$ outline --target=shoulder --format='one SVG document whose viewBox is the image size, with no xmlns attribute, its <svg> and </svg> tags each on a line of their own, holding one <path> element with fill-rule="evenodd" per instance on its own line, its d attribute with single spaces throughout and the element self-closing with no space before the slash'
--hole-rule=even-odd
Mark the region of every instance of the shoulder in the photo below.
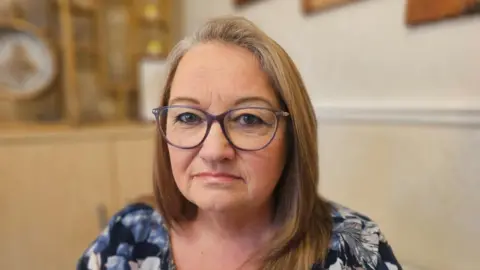
<svg viewBox="0 0 480 270">
<path fill-rule="evenodd" d="M 111 269 L 128 269 L 138 267 L 139 264 L 144 263 L 159 265 L 158 270 L 163 260 L 167 260 L 168 255 L 169 243 L 168 233 L 161 216 L 151 207 L 145 204 L 138 203 L 129 205 L 117 212 L 109 221 L 108 226 L 102 231 L 81 256 L 77 265 L 77 270 L 104 269 L 104 267 Z"/>
<path fill-rule="evenodd" d="M 391 247 L 377 224 L 367 216 L 334 202 L 330 202 L 333 225 L 333 229 L 329 249 L 324 268 L 331 270 L 342 269 L 365 269 L 398 270 L 402 269 L 393 252 Z"/>
</svg>

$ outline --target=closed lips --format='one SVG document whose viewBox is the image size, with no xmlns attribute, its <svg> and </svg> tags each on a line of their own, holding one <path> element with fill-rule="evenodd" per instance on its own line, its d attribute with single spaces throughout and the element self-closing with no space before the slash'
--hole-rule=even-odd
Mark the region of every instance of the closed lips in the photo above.
<svg viewBox="0 0 480 270">
<path fill-rule="evenodd" d="M 203 172 L 201 173 L 195 174 L 194 177 L 217 178 L 226 178 L 237 179 L 241 179 L 241 177 L 231 174 L 226 173 L 212 172 Z"/>
</svg>

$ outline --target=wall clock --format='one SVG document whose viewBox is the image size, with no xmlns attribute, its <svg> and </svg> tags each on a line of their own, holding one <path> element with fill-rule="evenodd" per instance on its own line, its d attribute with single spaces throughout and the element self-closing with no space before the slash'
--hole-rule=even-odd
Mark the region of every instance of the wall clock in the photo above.
<svg viewBox="0 0 480 270">
<path fill-rule="evenodd" d="M 11 20 L 7 22 L 0 22 L 0 98 L 19 99 L 29 99 L 34 97 L 47 90 L 57 75 L 56 59 L 55 54 L 46 39 L 42 37 L 39 30 L 34 26 L 26 22 L 18 20 Z"/>
</svg>

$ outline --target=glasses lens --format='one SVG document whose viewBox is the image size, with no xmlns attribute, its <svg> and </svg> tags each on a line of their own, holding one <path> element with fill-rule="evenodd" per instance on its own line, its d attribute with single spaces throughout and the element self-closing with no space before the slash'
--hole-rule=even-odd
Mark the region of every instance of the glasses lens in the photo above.
<svg viewBox="0 0 480 270">
<path fill-rule="evenodd" d="M 244 108 L 231 111 L 227 116 L 224 123 L 226 131 L 231 141 L 236 147 L 249 150 L 254 150 L 262 148 L 270 142 L 276 130 L 277 122 L 277 118 L 275 113 L 268 109 L 258 108 Z"/>
<path fill-rule="evenodd" d="M 207 117 L 203 112 L 193 108 L 185 107 L 170 107 L 162 110 L 159 114 L 159 119 L 160 123 L 165 123 L 164 127 L 161 127 L 162 131 L 169 143 L 178 147 L 185 148 L 194 147 L 198 145 L 206 134 L 207 126 Z"/>
</svg>

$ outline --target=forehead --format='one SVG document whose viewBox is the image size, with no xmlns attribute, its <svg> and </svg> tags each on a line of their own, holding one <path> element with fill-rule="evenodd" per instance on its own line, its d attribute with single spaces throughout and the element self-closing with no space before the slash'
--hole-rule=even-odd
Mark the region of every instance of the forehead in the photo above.
<svg viewBox="0 0 480 270">
<path fill-rule="evenodd" d="M 198 45 L 192 48 L 183 58 L 180 62 L 173 80 L 170 98 L 172 100 L 178 97 L 185 97 L 197 100 L 201 104 L 205 104 L 209 105 L 217 103 L 221 103 L 226 106 L 230 105 L 241 99 L 247 99 L 252 97 L 265 99 L 274 106 L 278 105 L 275 93 L 269 83 L 268 76 L 263 72 L 257 59 L 251 52 L 243 48 L 237 46 L 211 42 Z"/>
</svg>

